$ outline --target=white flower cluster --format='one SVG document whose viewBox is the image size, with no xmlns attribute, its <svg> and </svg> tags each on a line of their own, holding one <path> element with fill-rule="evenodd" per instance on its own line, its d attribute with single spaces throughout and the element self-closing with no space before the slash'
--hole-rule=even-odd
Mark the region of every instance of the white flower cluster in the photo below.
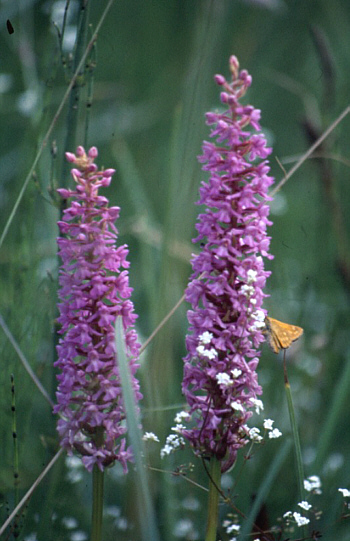
<svg viewBox="0 0 350 541">
<path fill-rule="evenodd" d="M 259 415 L 261 411 L 265 410 L 264 409 L 264 407 L 263 402 L 259 399 L 254 398 L 250 398 L 249 400 L 251 404 L 255 407 L 255 412 Z"/>
<path fill-rule="evenodd" d="M 247 282 L 248 284 L 255 283 L 258 275 L 258 273 L 256 270 L 250 269 L 249 269 L 247 273 Z M 257 261 L 258 259 L 260 263 L 261 261 L 261 257 L 257 257 Z"/>
<path fill-rule="evenodd" d="M 290 519 L 292 519 L 293 518 L 297 526 L 300 527 L 306 525 L 310 523 L 310 519 L 299 514 L 301 513 L 288 511 L 289 512 L 284 513 L 283 518 L 287 518 L 287 523 L 290 523 Z M 306 502 L 302 502 L 300 503 L 304 503 Z"/>
<path fill-rule="evenodd" d="M 230 404 L 231 408 L 235 411 L 245 412 L 244 411 L 244 409 L 241 403 L 236 401 L 232 401 Z"/>
<path fill-rule="evenodd" d="M 241 286 L 240 291 L 246 298 L 250 306 L 248 308 L 248 312 L 253 320 L 253 324 L 249 327 L 248 331 L 253 332 L 259 330 L 265 327 L 265 313 L 261 310 L 255 310 L 255 306 L 258 300 L 255 297 L 255 287 L 253 284 L 257 281 L 258 272 L 250 268 L 247 273 L 247 282 Z"/>
<path fill-rule="evenodd" d="M 222 526 L 225 528 L 226 532 L 228 535 L 233 534 L 238 534 L 240 531 L 240 525 L 234 523 L 233 524 L 231 520 L 224 520 Z M 230 537 L 230 540 L 228 541 L 237 541 L 237 537 L 233 536 L 235 537 Z"/>
<path fill-rule="evenodd" d="M 270 439 L 274 439 L 278 438 L 282 436 L 282 434 L 280 430 L 276 428 L 273 428 L 273 425 L 274 421 L 270 419 L 265 419 L 263 425 L 266 431 L 267 429 L 268 433 Z"/>
<path fill-rule="evenodd" d="M 287 525 L 294 521 L 297 526 L 300 527 L 306 525 L 310 523 L 310 519 L 302 515 L 298 512 L 287 511 L 283 516 L 287 521 Z M 314 494 L 321 494 L 321 482 L 319 476 L 313 475 L 304 480 L 304 487 L 307 492 L 311 492 Z M 298 503 L 298 506 L 305 511 L 309 511 L 312 509 L 312 505 L 307 501 L 304 500 Z M 314 518 L 319 518 L 317 512 Z M 350 498 L 350 491 L 348 491 L 348 495 Z M 347 489 L 338 489 L 341 491 Z"/>
<path fill-rule="evenodd" d="M 312 507 L 313 506 L 306 501 L 303 501 L 297 504 L 303 509 L 307 511 L 311 509 Z"/>
<path fill-rule="evenodd" d="M 260 330 L 266 327 L 265 320 L 265 313 L 261 310 L 257 310 L 254 312 L 252 312 L 251 317 L 253 320 L 253 324 L 247 329 L 251 332 L 253 332 L 257 330 Z"/>
<path fill-rule="evenodd" d="M 265 419 L 263 423 L 263 427 L 268 433 L 270 439 L 275 439 L 281 437 L 282 435 L 281 431 L 277 428 L 273 428 L 274 421 L 270 419 Z M 259 443 L 264 439 L 260 434 L 260 429 L 256 427 L 248 428 L 250 427 L 244 426 L 247 433 L 250 440 L 254 443 Z M 262 401 L 258 399 L 251 398 L 250 401 L 255 405 L 256 411 L 259 414 L 264 408 Z"/>
<path fill-rule="evenodd" d="M 177 425 L 181 424 L 183 420 L 189 420 L 190 416 L 191 415 L 187 412 L 185 411 L 181 411 L 177 413 L 174 419 L 174 420 L 176 424 Z"/>
<path fill-rule="evenodd" d="M 321 482 L 319 477 L 315 475 L 311 476 L 310 476 L 305 480 L 304 481 L 304 487 L 307 492 L 311 492 L 315 494 L 320 494 L 322 493 L 321 488 Z"/>
<path fill-rule="evenodd" d="M 159 438 L 152 432 L 145 432 L 145 433 L 142 438 L 144 442 L 145 441 L 150 441 L 159 442 Z"/>
<path fill-rule="evenodd" d="M 248 434 L 252 442 L 256 443 L 260 443 L 263 439 L 263 438 L 260 434 L 260 429 L 256 428 L 258 427 L 252 427 L 254 428 L 250 428 Z"/>
<path fill-rule="evenodd" d="M 161 458 L 163 458 L 167 455 L 171 454 L 172 453 L 176 450 L 184 447 L 185 443 L 184 439 L 182 437 L 175 434 L 171 434 L 166 438 L 166 443 L 162 449 L 161 448 L 160 454 Z"/>
<path fill-rule="evenodd" d="M 196 349 L 198 356 L 204 358 L 202 357 L 207 358 L 211 360 L 215 359 L 217 356 L 217 351 L 213 348 L 208 349 L 206 346 L 210 343 L 213 337 L 212 333 L 205 331 L 204 333 L 199 336 L 199 344 Z"/>
<path fill-rule="evenodd" d="M 233 384 L 234 382 L 226 372 L 218 372 L 215 377 L 219 385 L 228 386 L 234 385 Z"/>
<path fill-rule="evenodd" d="M 186 411 L 181 411 L 176 414 L 175 419 L 175 426 L 170 429 L 175 432 L 175 434 L 171 434 L 166 438 L 166 442 L 163 448 L 161 449 L 160 454 L 161 458 L 162 458 L 185 446 L 185 441 L 183 437 L 179 435 L 186 427 L 182 423 L 183 420 L 188 420 L 190 416 Z"/>
<path fill-rule="evenodd" d="M 230 386 L 234 384 L 234 379 L 237 379 L 242 373 L 243 372 L 239 369 L 234 369 L 230 371 L 232 377 L 231 379 L 230 375 L 225 372 L 218 372 L 215 376 L 216 379 L 218 384 L 223 386 L 226 387 Z"/>
</svg>

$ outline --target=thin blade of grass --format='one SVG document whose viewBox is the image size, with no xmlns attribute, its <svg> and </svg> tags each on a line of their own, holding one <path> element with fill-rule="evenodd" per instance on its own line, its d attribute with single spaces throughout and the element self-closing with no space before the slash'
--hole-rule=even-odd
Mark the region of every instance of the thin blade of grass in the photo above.
<svg viewBox="0 0 350 541">
<path fill-rule="evenodd" d="M 43 396 L 47 401 L 53 409 L 54 404 L 47 392 L 33 371 L 27 360 L 21 350 L 15 339 L 10 331 L 1 315 L 0 316 L 0 325 L 16 352 L 22 364 L 32 380 L 39 390 Z"/>
<path fill-rule="evenodd" d="M 304 473 L 300 441 L 297 423 L 295 418 L 295 414 L 291 391 L 289 384 L 285 386 L 288 408 L 289 414 L 293 437 L 294 442 L 294 446 L 297 468 L 297 472 L 299 491 L 299 495 L 300 501 L 304 501 Z"/>
<path fill-rule="evenodd" d="M 77 79 L 92 48 L 97 38 L 98 33 L 100 30 L 109 10 L 115 0 L 110 0 L 102 14 L 95 31 L 87 46 L 79 64 L 70 82 L 58 108 L 48 129 L 44 137 L 30 169 L 15 202 L 9 217 L 6 222 L 4 229 L 0 237 L 0 249 L 1 247 L 18 209 L 20 203 L 28 185 L 33 176 L 36 167 L 39 161 L 40 157 L 48 143 L 50 136 L 68 98 L 72 89 L 76 83 Z"/>
<path fill-rule="evenodd" d="M 145 456 L 142 439 L 138 412 L 135 403 L 134 393 L 132 388 L 128 360 L 126 356 L 122 319 L 118 316 L 115 326 L 115 340 L 118 359 L 118 366 L 122 386 L 124 406 L 125 410 L 129 436 L 131 441 L 136 468 L 138 475 L 138 491 L 140 516 L 142 537 L 143 541 L 159 541 L 159 537 L 148 482 L 146 470 L 144 465 L 143 458 Z"/>
<path fill-rule="evenodd" d="M 31 487 L 3 524 L 0 529 L 0 537 L 6 529 L 9 524 L 10 524 L 17 514 L 25 504 L 41 481 L 47 474 L 55 463 L 59 458 L 63 452 L 63 448 L 61 448 L 55 455 L 50 462 L 38 477 Z"/>
<path fill-rule="evenodd" d="M 292 395 L 287 373 L 286 357 L 286 353 L 284 350 L 284 375 L 285 389 L 290 420 L 292 431 L 294 446 L 295 455 L 297 468 L 297 477 L 299 492 L 299 503 L 305 500 L 304 496 L 305 492 L 304 485 L 304 478 L 305 480 L 300 440 L 297 422 L 295 416 L 295 411 L 293 403 Z M 304 538 L 306 538 L 307 534 L 306 525 L 303 525 L 301 530 Z"/>
</svg>

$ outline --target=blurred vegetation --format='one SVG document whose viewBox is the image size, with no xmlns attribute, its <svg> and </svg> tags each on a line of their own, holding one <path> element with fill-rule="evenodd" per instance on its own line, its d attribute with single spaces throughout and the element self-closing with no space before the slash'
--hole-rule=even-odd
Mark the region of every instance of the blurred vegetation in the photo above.
<svg viewBox="0 0 350 541">
<path fill-rule="evenodd" d="M 349 104 L 348 37 L 350 33 L 350 3 L 346 0 L 291 0 L 229 1 L 157 0 L 115 2 L 104 22 L 76 92 L 76 116 L 67 103 L 55 126 L 0 249 L 1 314 L 36 375 L 55 400 L 55 333 L 57 274 L 56 244 L 58 211 L 54 189 L 70 182 L 63 153 L 85 143 L 86 118 L 89 118 L 86 145 L 99 147 L 98 164 L 118 170 L 106 197 L 121 208 L 120 242 L 129 244 L 130 276 L 141 341 L 145 340 L 182 295 L 189 276 L 199 182 L 206 177 L 197 161 L 203 139 L 209 138 L 204 113 L 221 105 L 213 74 L 228 74 L 228 56 L 235 54 L 254 79 L 246 100 L 262 111 L 262 126 L 273 149 L 270 166 L 277 182 L 285 176 L 279 161 L 287 171 Z M 267 308 L 271 316 L 304 327 L 304 336 L 287 352 L 290 381 L 299 425 L 306 475 L 318 474 L 324 483 L 318 506 L 325 513 L 313 527 L 333 539 L 350 540 L 348 524 L 339 521 L 342 499 L 336 488 L 350 486 L 348 400 L 350 381 L 350 309 L 350 220 L 349 149 L 350 117 L 346 117 L 316 152 L 277 193 L 271 205 L 271 251 L 275 257 L 269 264 Z M 92 2 L 82 17 L 79 2 L 71 2 L 62 54 L 54 21 L 59 25 L 65 3 L 29 0 L 22 3 L 2 1 L 0 15 L 1 72 L 0 77 L 0 207 L 1 232 L 5 227 L 35 156 L 72 76 L 70 56 L 77 24 L 85 25 L 84 44 L 90 39 L 107 1 Z M 58 449 L 55 420 L 49 407 L 24 370 L 12 345 L 0 328 L 1 371 L 0 480 L 1 524 L 13 505 L 13 457 L 10 374 L 15 378 L 20 486 L 22 496 Z M 256 450 L 247 462 L 243 450 L 233 471 L 224 480 L 237 507 L 246 514 L 279 455 L 284 458 L 267 490 L 265 503 L 271 525 L 297 502 L 297 481 L 292 446 L 285 448 L 290 432 L 280 359 L 264 347 L 259 368 L 266 418 L 272 418 L 285 436 Z M 90 529 L 90 475 L 68 466 L 63 457 L 36 490 L 25 511 L 20 536 L 29 539 L 76 540 Z M 173 423 L 177 405 L 181 405 L 182 360 L 187 323 L 184 303 L 146 349 L 139 372 L 144 397 L 142 414 L 144 429 L 157 433 L 163 445 Z M 203 538 L 206 493 L 179 476 L 151 471 L 151 484 L 162 540 Z M 132 470 L 126 479 L 117 467 L 107 473 L 105 540 L 140 540 L 135 503 L 138 482 Z M 207 478 L 200 463 L 187 451 L 161 462 L 158 445 L 154 444 L 147 460 L 152 467 L 172 471 L 181 464 L 196 463 L 188 476 L 207 487 Z M 15 33 L 9 34 L 6 23 L 9 18 Z"/>
</svg>

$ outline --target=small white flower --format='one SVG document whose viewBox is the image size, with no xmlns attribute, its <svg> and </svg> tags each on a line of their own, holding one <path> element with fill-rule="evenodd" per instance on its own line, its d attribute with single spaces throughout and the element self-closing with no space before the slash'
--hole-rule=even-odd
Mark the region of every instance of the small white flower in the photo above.
<svg viewBox="0 0 350 541">
<path fill-rule="evenodd" d="M 233 380 L 231 379 L 227 373 L 221 372 L 219 373 L 217 373 L 216 376 L 215 376 L 218 383 L 220 385 L 228 386 L 233 384 Z"/>
<path fill-rule="evenodd" d="M 255 324 L 251 326 L 250 326 L 248 330 L 251 332 L 255 332 L 257 331 L 265 328 L 265 323 L 258 321 L 257 321 L 253 323 Z"/>
<path fill-rule="evenodd" d="M 342 493 L 344 498 L 346 498 L 350 497 L 350 491 L 347 489 L 339 488 L 338 491 Z"/>
<path fill-rule="evenodd" d="M 259 443 L 263 439 L 261 435 L 260 437 L 260 431 L 258 428 L 254 427 L 250 429 L 249 430 L 249 438 L 254 442 Z"/>
<path fill-rule="evenodd" d="M 152 432 L 145 432 L 145 433 L 142 438 L 145 441 L 152 441 L 159 442 L 159 438 Z"/>
<path fill-rule="evenodd" d="M 162 449 L 161 448 L 160 454 L 161 458 L 164 458 L 164 456 L 169 455 L 174 451 L 173 447 L 167 444 L 166 443 Z"/>
<path fill-rule="evenodd" d="M 250 269 L 249 269 L 247 273 L 247 282 L 250 283 L 254 283 L 256 280 L 258 274 L 256 270 Z"/>
<path fill-rule="evenodd" d="M 211 341 L 213 337 L 213 334 L 207 331 L 206 331 L 199 336 L 199 340 L 201 344 L 209 344 Z"/>
<path fill-rule="evenodd" d="M 177 423 L 179 424 L 176 424 L 176 426 L 172 427 L 171 430 L 177 433 L 183 433 L 181 432 L 187 428 L 181 423 Z"/>
<path fill-rule="evenodd" d="M 196 350 L 199 356 L 202 356 L 205 350 L 205 347 L 201 344 L 196 347 Z"/>
<path fill-rule="evenodd" d="M 282 432 L 278 429 L 276 428 L 269 432 L 269 438 L 272 439 L 276 439 L 282 436 Z"/>
<path fill-rule="evenodd" d="M 255 408 L 256 413 L 259 415 L 262 410 L 264 410 L 264 406 L 262 401 L 259 399 L 254 398 L 250 398 L 250 401 Z"/>
<path fill-rule="evenodd" d="M 206 350 L 205 354 L 204 356 L 211 360 L 213 360 L 218 357 L 216 356 L 218 355 L 216 350 L 213 348 L 209 349 L 211 350 Z"/>
<path fill-rule="evenodd" d="M 303 509 L 307 511 L 311 509 L 312 505 L 310 504 L 306 501 L 303 501 L 297 504 Z"/>
<path fill-rule="evenodd" d="M 196 349 L 197 352 L 200 357 L 208 358 L 208 359 L 212 360 L 216 358 L 217 357 L 217 353 L 215 349 L 214 348 L 208 349 L 207 349 L 202 345 L 198 345 Z"/>
<path fill-rule="evenodd" d="M 283 518 L 288 518 L 292 516 L 292 512 L 290 511 L 288 511 L 283 514 Z"/>
<path fill-rule="evenodd" d="M 240 525 L 232 524 L 228 526 L 227 525 L 226 531 L 228 534 L 233 533 L 238 533 L 240 530 Z"/>
<path fill-rule="evenodd" d="M 308 518 L 304 517 L 299 513 L 294 511 L 293 516 L 296 522 L 299 527 L 303 526 L 309 523 L 310 521 Z"/>
<path fill-rule="evenodd" d="M 241 286 L 240 290 L 243 295 L 248 298 L 254 295 L 255 290 L 253 286 L 247 285 L 245 284 Z"/>
<path fill-rule="evenodd" d="M 318 494 L 322 493 L 319 489 L 321 488 L 321 482 L 319 477 L 315 475 L 311 476 L 310 476 L 305 480 L 304 481 L 304 486 L 305 490 L 309 492 L 314 491 Z"/>
<path fill-rule="evenodd" d="M 254 310 L 256 311 L 252 312 L 251 317 L 254 321 L 249 330 L 254 331 L 264 328 L 265 328 L 266 324 L 265 323 L 265 313 L 261 310 Z"/>
<path fill-rule="evenodd" d="M 174 446 L 172 447 L 177 447 L 179 446 L 181 442 L 180 443 L 181 438 L 174 434 L 170 434 L 167 438 L 167 443 L 170 443 Z"/>
<path fill-rule="evenodd" d="M 241 403 L 234 401 L 232 401 L 230 405 L 233 410 L 238 411 L 239 411 L 243 412 L 244 410 L 244 409 Z"/>
<path fill-rule="evenodd" d="M 170 434 L 166 439 L 166 443 L 162 449 L 161 448 L 160 454 L 161 458 L 164 458 L 164 456 L 168 455 L 175 451 L 177 449 L 185 446 L 185 442 L 184 439 L 176 434 Z"/>
<path fill-rule="evenodd" d="M 231 370 L 232 377 L 235 379 L 239 377 L 242 373 L 243 372 L 239 369 L 235 369 Z"/>
<path fill-rule="evenodd" d="M 272 430 L 273 428 L 273 426 L 274 420 L 269 419 L 265 419 L 263 423 L 264 428 L 267 430 Z"/>
<path fill-rule="evenodd" d="M 264 310 L 256 310 L 256 311 L 252 313 L 252 318 L 257 321 L 262 322 L 264 325 L 265 327 L 265 313 L 262 311 Z"/>
<path fill-rule="evenodd" d="M 190 418 L 190 414 L 188 412 L 184 411 L 181 411 L 177 413 L 174 419 L 175 423 L 178 424 L 182 422 L 182 420 L 187 420 Z"/>
</svg>

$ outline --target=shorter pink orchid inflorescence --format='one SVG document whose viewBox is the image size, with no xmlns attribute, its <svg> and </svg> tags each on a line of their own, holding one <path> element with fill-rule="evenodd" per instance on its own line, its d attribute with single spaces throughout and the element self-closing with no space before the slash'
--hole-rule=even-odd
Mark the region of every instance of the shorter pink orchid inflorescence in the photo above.
<svg viewBox="0 0 350 541">
<path fill-rule="evenodd" d="M 98 154 L 94 146 L 86 153 L 81 145 L 75 153 L 66 153 L 67 160 L 76 166 L 70 171 L 76 185 L 74 189 L 58 189 L 59 193 L 63 199 L 71 201 L 58 224 L 61 235 L 58 239 L 59 255 L 62 260 L 59 275 L 59 318 L 61 338 L 57 347 L 58 359 L 54 364 L 60 371 L 58 377 L 57 404 L 53 411 L 61 416 L 57 424 L 62 446 L 71 454 L 75 451 L 82 457 L 82 462 L 90 472 L 95 464 L 102 470 L 118 460 L 126 473 L 128 460 L 132 460 L 132 452 L 126 445 L 125 435 L 126 429 L 121 384 L 116 355 L 114 324 L 119 315 L 122 319 L 127 353 L 130 358 L 130 370 L 136 403 L 142 397 L 139 391 L 139 384 L 135 376 L 138 365 L 139 345 L 134 325 L 136 317 L 130 297 L 132 289 L 129 285 L 127 254 L 127 245 L 116 246 L 118 231 L 114 224 L 119 215 L 120 207 L 108 207 L 108 200 L 97 192 L 100 188 L 109 186 L 114 170 L 108 169 L 99 171 L 94 161 Z"/>
</svg>

